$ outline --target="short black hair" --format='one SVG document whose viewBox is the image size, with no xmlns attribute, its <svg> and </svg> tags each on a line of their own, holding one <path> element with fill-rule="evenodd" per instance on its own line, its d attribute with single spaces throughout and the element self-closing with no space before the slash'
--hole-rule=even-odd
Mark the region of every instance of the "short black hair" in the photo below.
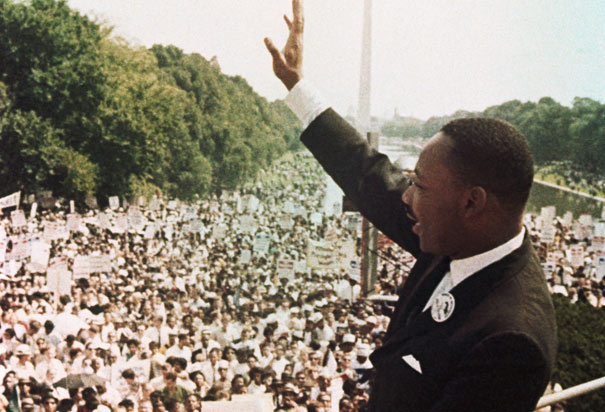
<svg viewBox="0 0 605 412">
<path fill-rule="evenodd" d="M 482 187 L 488 192 L 494 194 L 503 206 L 508 210 L 515 213 L 521 214 L 527 201 L 533 180 L 534 172 L 534 165 L 532 156 L 525 136 L 512 125 L 500 119 L 482 118 L 464 118 L 451 121 L 441 128 L 441 132 L 451 138 L 452 144 L 448 155 L 453 173 L 465 184 Z"/>
</svg>

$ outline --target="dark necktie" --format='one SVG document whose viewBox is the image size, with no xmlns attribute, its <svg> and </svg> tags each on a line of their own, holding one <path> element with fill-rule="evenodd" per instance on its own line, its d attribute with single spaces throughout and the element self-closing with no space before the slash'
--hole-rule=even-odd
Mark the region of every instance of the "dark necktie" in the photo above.
<svg viewBox="0 0 605 412">
<path fill-rule="evenodd" d="M 450 259 L 446 257 L 441 259 L 437 263 L 432 265 L 424 272 L 412 291 L 409 296 L 409 301 L 405 311 L 405 321 L 403 326 L 407 328 L 423 309 L 435 289 L 443 277 L 450 269 Z"/>
</svg>

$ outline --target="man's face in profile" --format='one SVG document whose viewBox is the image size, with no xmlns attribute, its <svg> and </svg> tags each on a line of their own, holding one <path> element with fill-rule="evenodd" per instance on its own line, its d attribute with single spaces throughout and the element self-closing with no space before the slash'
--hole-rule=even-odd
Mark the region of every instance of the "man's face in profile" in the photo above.
<svg viewBox="0 0 605 412">
<path fill-rule="evenodd" d="M 459 213 L 463 206 L 462 195 L 464 189 L 461 184 L 454 176 L 447 162 L 447 156 L 451 142 L 448 136 L 440 132 L 433 136 L 420 155 L 415 170 L 412 182 L 401 198 L 407 207 L 407 215 L 412 223 L 412 230 L 419 238 L 420 248 L 423 252 L 438 255 L 452 256 L 456 254 L 461 234 L 461 217 Z"/>
</svg>

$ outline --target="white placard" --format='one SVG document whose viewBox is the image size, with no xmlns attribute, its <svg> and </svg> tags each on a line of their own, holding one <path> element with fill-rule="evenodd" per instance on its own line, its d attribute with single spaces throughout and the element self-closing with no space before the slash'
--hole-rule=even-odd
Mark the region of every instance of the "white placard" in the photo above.
<svg viewBox="0 0 605 412">
<path fill-rule="evenodd" d="M 70 200 L 69 202 L 70 212 L 72 214 L 76 213 L 75 212 L 75 204 L 74 200 Z"/>
<path fill-rule="evenodd" d="M 269 248 L 271 237 L 268 233 L 256 233 L 253 248 L 254 254 L 268 254 Z"/>
<path fill-rule="evenodd" d="M 34 202 L 31 207 L 30 214 L 30 218 L 32 219 L 36 217 L 38 205 L 36 202 Z"/>
<path fill-rule="evenodd" d="M 278 259 L 276 264 L 277 268 L 277 273 L 280 278 L 293 279 L 295 272 L 295 261 L 292 259 Z"/>
<path fill-rule="evenodd" d="M 17 210 L 15 210 L 11 212 L 11 223 L 14 228 L 26 226 L 27 223 L 24 211 L 21 209 Z"/>
<path fill-rule="evenodd" d="M 123 371 L 127 369 L 132 369 L 136 376 L 139 382 L 149 382 L 150 372 L 151 360 L 147 359 L 143 360 L 133 358 L 128 361 L 122 361 L 114 363 L 111 367 L 111 383 L 113 387 L 119 387 L 120 383 L 125 384 L 121 376 Z"/>
<path fill-rule="evenodd" d="M 596 276 L 598 281 L 601 281 L 605 275 L 605 251 L 600 250 L 595 252 L 595 256 Z"/>
<path fill-rule="evenodd" d="M 21 192 L 19 191 L 10 195 L 0 198 L 0 209 L 11 207 L 19 205 Z"/>
<path fill-rule="evenodd" d="M 18 238 L 15 237 L 11 238 L 12 248 L 11 253 L 7 256 L 7 260 L 12 260 L 19 261 L 29 257 L 28 244 L 27 239 L 23 238 Z"/>
<path fill-rule="evenodd" d="M 240 260 L 238 261 L 242 264 L 247 264 L 250 262 L 251 258 L 251 251 L 249 250 L 242 250 L 240 256 Z"/>
<path fill-rule="evenodd" d="M 35 241 L 31 242 L 31 257 L 30 266 L 33 272 L 44 272 L 47 270 L 50 253 L 50 245 L 43 241 L 39 239 Z"/>
<path fill-rule="evenodd" d="M 112 196 L 108 198 L 109 203 L 109 207 L 113 210 L 114 210 L 118 209 L 120 204 L 119 199 L 117 196 Z"/>
<path fill-rule="evenodd" d="M 569 259 L 572 266 L 577 268 L 584 265 L 584 248 L 581 246 L 575 245 L 570 247 L 569 252 L 570 254 Z"/>
<path fill-rule="evenodd" d="M 309 245 L 307 251 L 307 266 L 312 269 L 336 269 L 338 266 L 337 253 L 335 253 L 331 243 L 324 241 L 319 242 L 309 241 Z"/>
<path fill-rule="evenodd" d="M 357 214 L 347 215 L 346 225 L 346 229 L 354 231 L 356 232 L 360 232 L 362 228 L 362 219 L 361 215 Z"/>
<path fill-rule="evenodd" d="M 5 239 L 0 239 L 0 264 L 4 262 L 6 259 L 6 252 L 8 244 L 8 239 L 4 238 Z"/>
<path fill-rule="evenodd" d="M 549 224 L 545 226 L 544 226 L 540 234 L 541 242 L 549 244 L 549 243 L 553 243 L 555 240 L 556 229 L 554 225 L 550 224 Z"/>
<path fill-rule="evenodd" d="M 551 224 L 554 219 L 556 216 L 556 210 L 555 206 L 546 206 L 541 208 L 541 213 L 540 215 L 542 219 L 543 224 L 547 225 Z"/>
<path fill-rule="evenodd" d="M 294 220 L 291 215 L 287 214 L 285 214 L 280 216 L 279 220 L 279 224 L 282 229 L 286 230 L 290 230 L 293 228 L 294 224 Z"/>
<path fill-rule="evenodd" d="M 361 282 L 361 260 L 358 258 L 354 258 L 349 260 L 348 259 L 347 271 L 348 275 L 354 280 L 359 283 Z"/>
<path fill-rule="evenodd" d="M 213 230 L 212 237 L 216 239 L 225 239 L 228 228 L 226 224 L 220 223 L 222 224 L 214 225 Z"/>
<path fill-rule="evenodd" d="M 305 273 L 307 270 L 307 264 L 305 260 L 301 260 L 296 262 L 294 267 L 295 273 Z"/>
<path fill-rule="evenodd" d="M 593 219 L 591 215 L 589 214 L 583 214 L 579 217 L 578 221 L 584 226 L 592 226 L 593 224 Z"/>
<path fill-rule="evenodd" d="M 546 263 L 541 263 L 542 268 L 546 279 L 551 279 L 555 268 L 555 264 L 552 262 L 544 262 Z"/>
<path fill-rule="evenodd" d="M 45 222 L 44 226 L 43 237 L 46 241 L 50 241 L 59 239 L 64 237 L 64 233 L 67 232 L 66 228 L 63 224 L 56 222 Z"/>
<path fill-rule="evenodd" d="M 310 215 L 310 220 L 311 224 L 317 225 L 321 225 L 322 224 L 322 220 L 323 218 L 321 214 L 316 212 Z"/>
<path fill-rule="evenodd" d="M 256 232 L 258 225 L 256 220 L 253 216 L 249 215 L 245 215 L 240 217 L 239 221 L 240 229 L 243 232 L 252 234 Z"/>
<path fill-rule="evenodd" d="M 68 265 L 66 256 L 61 258 L 55 258 L 51 259 L 50 264 L 47 270 L 46 285 L 52 292 L 59 296 L 64 295 L 71 295 L 71 273 L 68 269 Z"/>
<path fill-rule="evenodd" d="M 80 215 L 78 214 L 72 213 L 67 215 L 66 220 L 67 224 L 66 225 L 68 230 L 71 231 L 78 231 L 82 220 Z"/>
<path fill-rule="evenodd" d="M 573 222 L 573 214 L 571 211 L 567 211 L 563 216 L 562 222 L 565 227 L 571 227 L 571 226 Z"/>
</svg>

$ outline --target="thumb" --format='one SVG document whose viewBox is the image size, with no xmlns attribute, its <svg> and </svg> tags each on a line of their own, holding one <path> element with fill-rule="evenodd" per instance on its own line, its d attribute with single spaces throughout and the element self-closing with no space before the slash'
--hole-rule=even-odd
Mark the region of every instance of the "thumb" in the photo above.
<svg viewBox="0 0 605 412">
<path fill-rule="evenodd" d="M 275 61 L 283 61 L 283 57 L 282 57 L 280 52 L 277 48 L 269 38 L 265 38 L 264 41 L 267 48 L 270 53 Z"/>
</svg>

